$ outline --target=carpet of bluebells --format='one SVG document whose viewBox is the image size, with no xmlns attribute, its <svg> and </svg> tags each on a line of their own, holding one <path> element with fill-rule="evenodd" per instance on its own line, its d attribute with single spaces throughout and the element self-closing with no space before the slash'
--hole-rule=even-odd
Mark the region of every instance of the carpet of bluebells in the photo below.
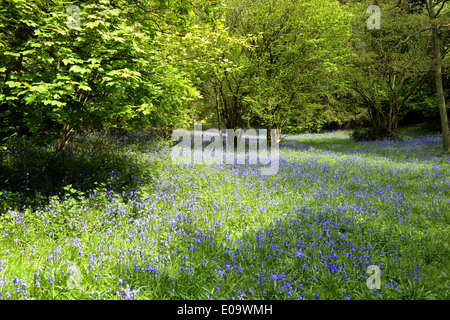
<svg viewBox="0 0 450 320">
<path fill-rule="evenodd" d="M 95 134 L 77 136 L 66 153 L 54 155 L 55 143 L 40 138 L 19 140 L 4 153 L 0 184 L 0 299 L 337 299 L 450 299 L 450 155 L 441 151 L 442 137 L 407 132 L 405 141 L 352 142 L 346 130 L 322 134 L 306 134 L 288 137 L 280 145 L 280 163 L 278 173 L 272 176 L 261 176 L 259 165 L 172 165 L 170 146 L 144 134 L 108 135 L 98 148 L 91 148 L 101 137 Z M 366 271 L 373 264 L 381 269 L 379 290 L 366 285 L 370 275 Z"/>
</svg>

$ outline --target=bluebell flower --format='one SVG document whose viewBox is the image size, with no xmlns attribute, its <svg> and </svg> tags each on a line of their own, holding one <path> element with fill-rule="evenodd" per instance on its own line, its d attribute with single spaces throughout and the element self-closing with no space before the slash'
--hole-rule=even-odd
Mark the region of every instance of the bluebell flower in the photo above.
<svg viewBox="0 0 450 320">
<path fill-rule="evenodd" d="M 306 256 L 302 251 L 300 248 L 295 254 L 295 255 L 297 258 L 306 257 Z"/>
</svg>

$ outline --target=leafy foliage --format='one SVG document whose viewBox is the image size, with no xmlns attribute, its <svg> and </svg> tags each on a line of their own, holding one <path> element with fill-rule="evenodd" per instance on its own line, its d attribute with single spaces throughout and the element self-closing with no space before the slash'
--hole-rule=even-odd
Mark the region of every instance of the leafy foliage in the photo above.
<svg viewBox="0 0 450 320">
<path fill-rule="evenodd" d="M 189 119 L 189 102 L 200 96 L 194 85 L 196 75 L 182 64 L 183 55 L 175 57 L 172 48 L 186 44 L 177 38 L 183 38 L 193 23 L 187 18 L 192 15 L 193 5 L 176 1 L 162 7 L 159 1 L 135 1 L 131 3 L 120 1 L 85 1 L 80 8 L 80 27 L 69 28 L 67 22 L 70 17 L 66 12 L 68 4 L 65 0 L 56 2 L 15 0 L 2 5 L 1 27 L 4 31 L 0 39 L 0 67 L 4 72 L 0 84 L 1 118 L 3 137 L 9 137 L 21 127 L 32 133 L 45 129 L 49 126 L 60 130 L 64 137 L 69 138 L 73 130 L 80 131 L 91 129 L 118 128 L 128 129 L 156 124 L 168 127 L 186 124 Z M 208 17 L 210 6 L 218 4 L 211 1 L 196 7 Z M 202 29 L 210 28 L 207 23 Z"/>
<path fill-rule="evenodd" d="M 355 67 L 348 76 L 350 87 L 359 95 L 368 111 L 373 129 L 365 137 L 372 137 L 377 139 L 384 135 L 387 138 L 395 137 L 399 121 L 403 119 L 411 110 L 421 108 L 429 116 L 431 104 L 435 102 L 434 94 L 429 92 L 424 96 L 424 90 L 421 81 L 427 81 L 426 85 L 430 87 L 430 79 L 429 74 L 434 68 L 434 57 L 429 35 L 425 32 L 429 29 L 429 19 L 426 13 L 401 1 L 381 1 L 379 4 L 383 13 L 381 29 L 368 30 L 363 22 L 368 17 L 362 14 L 369 5 L 371 1 L 364 1 L 359 4 L 355 4 L 355 21 L 353 31 L 355 35 L 353 46 L 356 56 Z M 421 100 L 420 104 L 416 100 Z"/>
</svg>

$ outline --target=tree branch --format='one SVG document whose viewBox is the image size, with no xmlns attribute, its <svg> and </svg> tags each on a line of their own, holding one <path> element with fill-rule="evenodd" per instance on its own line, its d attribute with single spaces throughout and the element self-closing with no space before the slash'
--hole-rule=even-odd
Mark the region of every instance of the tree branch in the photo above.
<svg viewBox="0 0 450 320">
<path fill-rule="evenodd" d="M 435 15 L 435 17 L 437 17 L 442 9 L 443 9 L 444 5 L 448 0 L 443 0 L 442 4 L 440 8 Z M 437 5 L 440 3 L 435 4 Z"/>
<path fill-rule="evenodd" d="M 396 5 L 389 9 L 383 10 L 381 11 L 389 11 L 394 9 L 398 7 L 399 7 L 400 3 L 401 5 L 402 0 L 399 0 Z"/>
<path fill-rule="evenodd" d="M 394 48 L 395 49 L 401 44 L 409 40 L 409 38 L 410 38 L 417 35 L 421 33 L 432 29 L 431 26 L 430 28 L 424 29 L 416 33 L 410 35 L 404 40 L 399 42 Z"/>
<path fill-rule="evenodd" d="M 429 71 L 425 73 L 424 74 L 419 80 L 419 76 L 418 76 L 413 84 L 410 88 L 408 92 L 404 97 L 400 103 L 397 108 L 397 111 L 401 108 L 408 99 L 414 92 L 417 87 L 424 78 L 428 73 Z"/>
</svg>

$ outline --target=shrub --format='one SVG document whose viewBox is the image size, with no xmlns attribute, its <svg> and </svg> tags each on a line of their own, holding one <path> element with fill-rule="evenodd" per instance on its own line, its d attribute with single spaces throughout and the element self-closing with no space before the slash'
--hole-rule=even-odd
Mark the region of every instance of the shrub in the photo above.
<svg viewBox="0 0 450 320">
<path fill-rule="evenodd" d="M 351 134 L 351 138 L 355 141 L 360 141 L 367 140 L 371 141 L 378 140 L 393 140 L 404 141 L 404 137 L 399 133 L 395 131 L 396 132 L 390 132 L 381 128 L 356 128 Z"/>
</svg>

